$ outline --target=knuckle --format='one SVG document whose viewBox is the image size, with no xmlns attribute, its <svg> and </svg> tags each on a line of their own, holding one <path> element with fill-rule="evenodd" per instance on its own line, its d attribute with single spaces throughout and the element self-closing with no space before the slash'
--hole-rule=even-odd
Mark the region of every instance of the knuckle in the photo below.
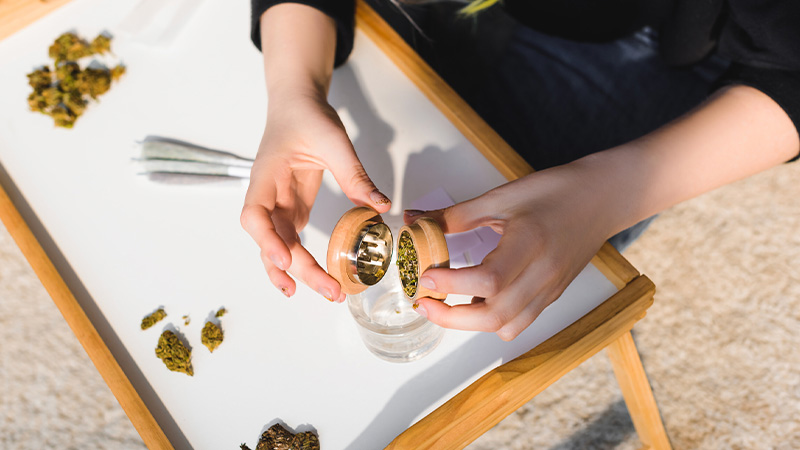
<svg viewBox="0 0 800 450">
<path fill-rule="evenodd" d="M 540 278 L 544 284 L 544 285 L 554 287 L 554 285 L 558 284 L 562 276 L 562 264 L 556 257 L 548 257 L 543 259 L 539 262 L 540 266 Z"/>
<path fill-rule="evenodd" d="M 468 203 L 463 203 L 446 207 L 440 210 L 440 213 L 445 223 L 452 224 L 458 224 L 464 221 L 462 211 L 467 204 Z"/>
<path fill-rule="evenodd" d="M 351 174 L 349 182 L 351 186 L 356 187 L 363 187 L 374 188 L 374 185 L 366 172 L 364 168 L 361 164 L 357 164 L 352 167 L 350 172 Z"/>
<path fill-rule="evenodd" d="M 500 292 L 502 288 L 503 278 L 500 272 L 495 269 L 487 269 L 479 279 L 481 286 L 482 294 L 486 297 L 495 295 Z"/>
<path fill-rule="evenodd" d="M 269 271 L 274 265 L 269 256 L 266 248 L 261 248 L 260 254 L 259 255 L 261 260 L 265 267 Z"/>
<path fill-rule="evenodd" d="M 520 330 L 512 329 L 508 327 L 504 327 L 496 332 L 496 333 L 502 340 L 507 342 L 511 341 L 517 337 L 520 333 Z"/>
<path fill-rule="evenodd" d="M 506 315 L 499 311 L 492 311 L 486 316 L 485 327 L 486 325 L 485 331 L 498 333 L 506 324 L 507 320 Z"/>
<path fill-rule="evenodd" d="M 248 231 L 250 230 L 253 224 L 254 220 L 257 220 L 258 211 L 257 209 L 258 207 L 254 205 L 245 205 L 242 210 L 240 217 L 240 224 L 242 228 Z"/>
</svg>

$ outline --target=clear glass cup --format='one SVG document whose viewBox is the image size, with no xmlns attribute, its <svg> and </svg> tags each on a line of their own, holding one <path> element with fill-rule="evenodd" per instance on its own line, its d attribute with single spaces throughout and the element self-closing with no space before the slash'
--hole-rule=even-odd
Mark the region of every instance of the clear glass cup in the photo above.
<svg viewBox="0 0 800 450">
<path fill-rule="evenodd" d="M 392 362 L 408 362 L 417 360 L 427 355 L 437 347 L 444 335 L 444 329 L 436 325 L 414 311 L 412 304 L 403 293 L 394 254 L 391 263 L 385 275 L 378 283 L 355 295 L 349 295 L 347 301 L 351 312 L 357 324 L 362 339 L 369 350 L 380 358 Z"/>
</svg>

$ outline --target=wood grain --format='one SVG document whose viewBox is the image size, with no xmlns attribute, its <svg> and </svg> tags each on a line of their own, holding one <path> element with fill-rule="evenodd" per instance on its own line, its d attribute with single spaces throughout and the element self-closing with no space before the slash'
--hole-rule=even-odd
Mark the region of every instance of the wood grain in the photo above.
<svg viewBox="0 0 800 450">
<path fill-rule="evenodd" d="M 627 332 L 609 345 L 606 349 L 635 428 L 640 439 L 644 445 L 655 450 L 668 450 L 672 448 L 663 425 L 658 408 L 632 337 L 631 333 Z"/>
<path fill-rule="evenodd" d="M 646 276 L 639 276 L 616 294 L 583 317 L 537 347 L 517 358 L 492 370 L 399 436 L 386 449 L 442 450 L 451 449 L 461 449 L 575 367 L 625 334 L 642 318 L 653 301 L 654 285 Z"/>
<path fill-rule="evenodd" d="M 146 444 L 151 449 L 172 449 L 172 446 L 146 406 L 72 293 L 40 244 L 12 202 L 4 189 L 0 185 L 0 219 L 3 223 L 16 243 L 92 361 Z"/>
<path fill-rule="evenodd" d="M 51 0 L 47 1 L 35 0 L 0 0 L 0 40 L 2 40 L 49 13 L 61 6 L 69 2 L 71 0 Z"/>
</svg>

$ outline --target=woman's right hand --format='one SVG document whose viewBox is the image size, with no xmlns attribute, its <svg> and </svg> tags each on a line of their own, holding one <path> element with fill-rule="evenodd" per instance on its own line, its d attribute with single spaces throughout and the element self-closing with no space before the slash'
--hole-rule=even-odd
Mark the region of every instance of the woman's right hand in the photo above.
<svg viewBox="0 0 800 450">
<path fill-rule="evenodd" d="M 344 296 L 337 281 L 328 275 L 302 245 L 298 234 L 306 224 L 322 179 L 323 170 L 330 170 L 346 196 L 359 206 L 368 206 L 382 214 L 390 209 L 390 200 L 377 189 L 364 170 L 335 110 L 320 95 L 288 93 L 270 97 L 267 123 L 253 168 L 241 218 L 242 225 L 261 249 L 261 258 L 271 282 L 287 296 L 294 295 L 296 285 L 289 273 L 331 301 L 344 301 Z"/>
<path fill-rule="evenodd" d="M 320 186 L 324 169 L 330 170 L 345 194 L 357 205 L 371 207 L 381 214 L 390 209 L 390 200 L 378 191 L 361 164 L 338 116 L 326 99 L 331 76 L 336 38 L 334 21 L 322 12 L 303 4 L 285 3 L 270 7 L 261 17 L 261 38 L 269 102 L 265 129 L 253 167 L 241 217 L 241 224 L 261 249 L 261 259 L 271 282 L 287 296 L 292 296 L 296 291 L 295 277 L 331 301 L 343 302 L 345 297 L 337 281 L 325 272 L 300 242 L 299 233 L 307 223 L 310 211 Z"/>
</svg>

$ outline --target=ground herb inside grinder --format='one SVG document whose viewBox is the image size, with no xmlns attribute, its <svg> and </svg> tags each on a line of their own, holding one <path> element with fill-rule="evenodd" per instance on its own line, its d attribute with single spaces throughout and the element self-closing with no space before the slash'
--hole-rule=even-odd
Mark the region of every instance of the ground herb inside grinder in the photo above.
<svg viewBox="0 0 800 450">
<path fill-rule="evenodd" d="M 151 327 L 161 320 L 168 316 L 163 308 L 159 308 L 159 309 L 147 316 L 142 319 L 141 325 L 141 329 L 145 330 Z"/>
<path fill-rule="evenodd" d="M 156 356 L 162 360 L 169 370 L 179 372 L 183 372 L 190 376 L 194 375 L 191 363 L 191 352 L 173 332 L 166 329 L 159 338 L 158 345 L 155 350 Z"/>
<path fill-rule="evenodd" d="M 410 235 L 406 230 L 401 235 L 398 241 L 398 250 L 397 263 L 402 287 L 405 293 L 409 298 L 413 298 L 417 291 L 417 287 L 419 266 L 417 253 Z"/>
</svg>

